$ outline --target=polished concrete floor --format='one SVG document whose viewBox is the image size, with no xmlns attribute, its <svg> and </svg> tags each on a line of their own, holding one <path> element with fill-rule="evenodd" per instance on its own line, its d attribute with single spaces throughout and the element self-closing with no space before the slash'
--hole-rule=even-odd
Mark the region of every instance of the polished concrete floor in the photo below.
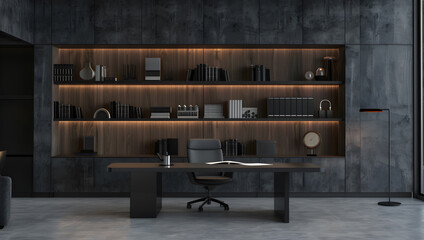
<svg viewBox="0 0 424 240">
<path fill-rule="evenodd" d="M 12 217 L 9 226 L 0 231 L 0 240 L 15 239 L 133 239 L 257 239 L 395 239 L 424 239 L 424 202 L 408 198 L 396 199 L 404 203 L 398 207 L 379 207 L 376 202 L 383 199 L 365 198 L 292 198 L 290 203 L 291 209 L 290 223 L 280 223 L 273 215 L 273 198 L 221 198 L 230 205 L 230 211 L 226 212 L 216 205 L 206 206 L 204 212 L 198 212 L 196 208 L 189 210 L 185 208 L 185 202 L 192 199 L 176 198 L 163 198 L 163 208 L 157 219 L 129 219 L 129 198 L 15 198 L 12 202 Z"/>
</svg>

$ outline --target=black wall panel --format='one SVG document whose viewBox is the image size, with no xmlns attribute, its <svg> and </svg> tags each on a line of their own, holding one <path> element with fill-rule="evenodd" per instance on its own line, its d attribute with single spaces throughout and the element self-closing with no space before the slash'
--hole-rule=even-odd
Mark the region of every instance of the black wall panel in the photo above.
<svg viewBox="0 0 424 240">
<path fill-rule="evenodd" d="M 222 0 L 212 1 L 204 0 L 203 4 L 204 24 L 204 44 L 259 44 L 259 1 L 255 0 L 234 0 L 230 1 Z"/>
<path fill-rule="evenodd" d="M 94 44 L 94 0 L 54 0 L 52 3 L 52 44 Z"/>
<path fill-rule="evenodd" d="M 141 7 L 142 1 L 138 0 L 123 0 L 119 1 L 113 0 L 95 0 L 95 44 L 141 44 L 142 29 L 141 26 Z"/>
<path fill-rule="evenodd" d="M 260 44 L 302 44 L 302 28 L 303 14 L 302 1 L 296 0 L 262 0 L 260 3 Z"/>
</svg>

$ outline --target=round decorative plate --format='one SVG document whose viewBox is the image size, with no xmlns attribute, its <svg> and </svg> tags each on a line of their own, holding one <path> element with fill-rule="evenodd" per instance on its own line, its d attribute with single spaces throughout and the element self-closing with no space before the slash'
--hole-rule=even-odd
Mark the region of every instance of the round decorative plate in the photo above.
<svg viewBox="0 0 424 240">
<path fill-rule="evenodd" d="M 308 148 L 315 148 L 319 146 L 321 141 L 320 135 L 316 132 L 312 131 L 309 131 L 304 135 L 303 140 L 304 145 Z"/>
</svg>

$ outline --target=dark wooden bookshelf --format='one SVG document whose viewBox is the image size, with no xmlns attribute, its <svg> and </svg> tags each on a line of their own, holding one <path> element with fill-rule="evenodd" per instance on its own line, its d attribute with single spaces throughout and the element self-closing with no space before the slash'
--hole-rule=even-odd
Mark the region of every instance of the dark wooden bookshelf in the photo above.
<svg viewBox="0 0 424 240">
<path fill-rule="evenodd" d="M 265 82 L 255 81 L 162 81 L 148 81 L 144 80 L 136 81 L 123 80 L 115 82 L 102 82 L 86 81 L 64 82 L 56 82 L 53 84 L 60 85 L 94 85 L 98 86 L 105 85 L 207 85 L 258 85 L 256 86 L 265 85 L 341 85 L 344 83 L 341 81 L 269 81 Z"/>
<path fill-rule="evenodd" d="M 82 122 L 86 121 L 91 122 L 159 122 L 186 121 L 212 121 L 227 122 L 236 121 L 241 122 L 270 121 L 296 122 L 306 121 L 321 122 L 333 122 L 335 121 L 340 122 L 344 120 L 341 118 L 264 118 L 248 119 L 244 119 L 212 118 L 207 119 L 203 118 L 195 119 L 180 119 L 176 118 L 166 119 L 154 119 L 149 118 L 137 119 L 110 119 L 102 120 L 85 118 L 87 119 L 54 119 L 54 121 L 68 121 Z"/>
<path fill-rule="evenodd" d="M 78 153 L 74 154 L 55 155 L 51 158 L 142 158 L 146 158 L 150 159 L 152 158 L 157 159 L 158 164 L 159 162 L 156 155 L 152 154 L 139 154 L 125 155 L 103 154 L 92 154 L 94 155 L 86 154 L 81 154 Z M 228 156 L 223 157 L 227 159 L 242 158 L 259 158 L 263 159 L 278 158 L 296 158 L 294 159 L 301 158 L 309 158 L 313 159 L 318 158 L 340 158 L 345 157 L 340 155 L 319 155 L 315 156 L 299 155 L 284 155 L 266 156 L 250 155 L 244 154 L 246 155 Z M 186 156 L 179 155 L 177 156 L 171 156 L 171 162 L 173 158 L 174 159 L 183 159 L 188 157 Z"/>
<path fill-rule="evenodd" d="M 156 45 L 152 46 L 122 46 L 118 47 L 108 46 L 97 47 L 89 46 L 58 46 L 53 52 L 53 64 L 74 64 L 74 82 L 53 82 L 52 93 L 54 101 L 81 107 L 84 119 L 52 119 L 52 156 L 71 156 L 80 151 L 83 136 L 96 136 L 97 151 L 100 155 L 76 157 L 155 157 L 144 154 L 153 152 L 155 140 L 166 138 L 179 138 L 178 152 L 182 156 L 186 156 L 187 140 L 193 138 L 216 138 L 222 141 L 235 138 L 246 146 L 247 155 L 230 157 L 232 158 L 255 157 L 255 140 L 276 140 L 276 157 L 305 157 L 306 150 L 302 143 L 303 135 L 309 131 L 320 132 L 322 143 L 317 150 L 318 156 L 345 156 L 345 79 L 344 46 L 302 46 L 252 46 L 248 45 L 208 46 L 171 46 Z M 266 118 L 266 99 L 276 97 L 314 97 L 314 109 L 318 110 L 320 101 L 327 98 L 332 102 L 333 118 Z M 228 111 L 228 103 L 229 99 L 243 99 L 243 107 L 258 107 L 258 119 L 203 119 L 204 104 L 223 104 L 224 117 Z M 142 108 L 144 119 L 118 119 L 96 120 L 91 118 L 98 108 L 109 108 L 112 101 L 120 101 L 120 103 Z M 187 70 L 196 68 L 201 63 L 226 69 L 231 81 L 185 81 Z M 315 71 L 317 67 L 324 67 L 322 58 L 326 56 L 334 56 L 338 59 L 334 67 L 333 81 L 305 81 L 304 75 L 306 71 Z M 106 82 L 84 81 L 78 76 L 86 61 L 90 61 L 93 69 L 98 65 L 105 65 L 107 69 L 107 77 L 117 77 L 118 82 Z M 145 58 L 156 57 L 161 58 L 161 81 L 145 81 Z M 199 119 L 176 119 L 177 105 L 191 105 L 198 105 L 200 109 Z M 270 69 L 271 82 L 251 81 L 250 65 L 263 65 Z M 150 108 L 156 106 L 170 106 L 173 110 L 170 119 L 150 119 Z M 123 64 L 132 64 L 136 66 L 136 80 L 124 80 Z"/>
</svg>

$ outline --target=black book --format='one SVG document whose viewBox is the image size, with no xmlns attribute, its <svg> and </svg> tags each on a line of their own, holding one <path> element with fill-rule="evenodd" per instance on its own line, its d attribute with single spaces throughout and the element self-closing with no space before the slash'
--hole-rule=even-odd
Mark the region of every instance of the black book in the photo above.
<svg viewBox="0 0 424 240">
<path fill-rule="evenodd" d="M 187 70 L 186 81 L 191 81 L 192 70 L 190 69 Z"/>
<path fill-rule="evenodd" d="M 203 72 L 203 81 L 207 81 L 207 65 L 206 64 L 202 64 Z"/>
<path fill-rule="evenodd" d="M 291 98 L 291 117 L 296 117 L 297 115 L 297 109 L 296 102 L 296 98 Z"/>
<path fill-rule="evenodd" d="M 265 66 L 263 65 L 260 66 L 261 77 L 261 81 L 265 81 L 266 79 L 266 73 Z"/>
<path fill-rule="evenodd" d="M 303 117 L 303 105 L 302 98 L 296 98 L 296 117 Z"/>
<path fill-rule="evenodd" d="M 278 99 L 279 105 L 279 117 L 286 117 L 285 104 L 285 98 L 280 98 Z"/>
<path fill-rule="evenodd" d="M 302 117 L 308 117 L 308 98 L 302 98 Z"/>
<path fill-rule="evenodd" d="M 273 111 L 274 117 L 280 117 L 280 109 L 279 102 L 280 104 L 279 98 L 273 98 Z"/>
<path fill-rule="evenodd" d="M 314 111 L 315 113 L 314 104 L 314 98 L 308 98 L 308 107 L 307 105 L 308 111 L 308 117 L 314 117 Z"/>
<path fill-rule="evenodd" d="M 271 81 L 270 78 L 270 69 L 266 69 L 266 77 L 265 81 Z"/>
<path fill-rule="evenodd" d="M 170 107 L 150 107 L 150 111 L 152 112 L 159 113 L 170 113 L 172 112 L 172 108 Z"/>
<path fill-rule="evenodd" d="M 251 81 L 255 81 L 255 66 L 253 65 L 250 66 L 251 77 Z"/>
<path fill-rule="evenodd" d="M 273 110 L 273 99 L 271 98 L 267 98 L 267 116 L 268 118 L 273 117 L 274 117 Z"/>
<path fill-rule="evenodd" d="M 59 103 L 58 101 L 54 101 L 54 117 L 55 119 L 59 118 Z"/>
<path fill-rule="evenodd" d="M 200 78 L 201 74 L 201 66 L 202 65 L 198 64 L 196 70 L 196 81 L 201 81 L 201 76 Z"/>
<path fill-rule="evenodd" d="M 291 109 L 291 98 L 285 98 L 285 107 L 286 117 L 292 117 L 291 114 L 292 110 Z"/>
<path fill-rule="evenodd" d="M 74 118 L 72 119 L 76 118 L 76 107 L 72 105 L 70 107 L 70 118 Z"/>
<path fill-rule="evenodd" d="M 261 75 L 260 70 L 260 66 L 256 65 L 255 68 L 255 81 L 260 81 L 260 77 Z"/>
</svg>

